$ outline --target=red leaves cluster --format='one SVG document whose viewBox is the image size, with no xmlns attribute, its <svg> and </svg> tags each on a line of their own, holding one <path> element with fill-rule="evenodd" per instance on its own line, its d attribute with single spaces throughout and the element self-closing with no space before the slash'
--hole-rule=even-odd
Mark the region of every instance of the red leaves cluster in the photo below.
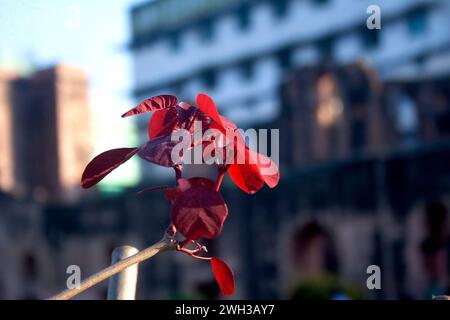
<svg viewBox="0 0 450 320">
<path fill-rule="evenodd" d="M 136 154 L 146 161 L 165 167 L 173 167 L 180 172 L 181 158 L 177 161 L 172 160 L 172 150 L 179 141 L 172 141 L 172 133 L 185 128 L 191 135 L 193 131 L 192 125 L 195 120 L 202 122 L 203 129 L 215 129 L 226 135 L 227 130 L 235 133 L 232 154 L 227 156 L 233 157 L 232 161 L 218 164 L 218 176 L 216 181 L 200 177 L 184 179 L 177 175 L 176 188 L 171 188 L 164 186 L 155 187 L 141 192 L 146 192 L 165 188 L 165 199 L 172 203 L 171 218 L 171 224 L 190 242 L 194 242 L 203 237 L 212 239 L 220 234 L 228 214 L 228 208 L 219 191 L 222 179 L 226 171 L 239 188 L 247 193 L 252 194 L 256 192 L 266 183 L 271 189 L 278 184 L 279 176 L 278 168 L 269 158 L 250 149 L 245 143 L 244 139 L 233 122 L 219 114 L 214 102 L 210 97 L 204 94 L 198 94 L 196 101 L 198 108 L 183 102 L 179 103 L 177 97 L 170 95 L 164 95 L 156 96 L 146 100 L 121 116 L 126 117 L 149 112 L 154 112 L 149 122 L 148 133 L 149 141 L 140 147 L 134 148 L 120 148 L 107 151 L 95 157 L 87 166 L 82 175 L 81 184 L 83 188 L 90 188 L 96 184 L 112 171 Z M 197 257 L 202 259 L 209 259 L 213 272 L 224 295 L 232 294 L 234 290 L 234 278 L 233 273 L 226 263 L 218 258 Z M 186 249 L 193 257 L 197 255 Z M 231 143 L 226 137 L 225 144 Z M 201 142 L 207 144 L 213 142 Z"/>
</svg>

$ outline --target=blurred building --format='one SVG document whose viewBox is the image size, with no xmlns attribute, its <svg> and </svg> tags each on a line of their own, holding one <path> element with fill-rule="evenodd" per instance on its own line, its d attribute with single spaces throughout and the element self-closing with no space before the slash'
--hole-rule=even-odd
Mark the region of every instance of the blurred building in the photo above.
<svg viewBox="0 0 450 320">
<path fill-rule="evenodd" d="M 1 140 L 2 152 L 0 178 L 0 186 L 3 191 L 11 192 L 20 197 L 31 197 L 39 201 L 64 201 L 76 199 L 79 188 L 80 175 L 85 165 L 89 160 L 91 149 L 90 122 L 86 76 L 83 72 L 75 68 L 59 65 L 48 69 L 37 72 L 26 78 L 18 76 L 8 78 L 3 72 L 0 76 L 0 105 L 2 112 Z"/>
<path fill-rule="evenodd" d="M 279 118 L 268 126 L 281 126 L 290 136 L 282 137 L 282 178 L 278 187 L 273 189 L 264 188 L 254 195 L 250 196 L 238 190 L 228 179 L 224 181 L 223 195 L 227 202 L 230 214 L 219 238 L 205 242 L 211 254 L 225 259 L 233 267 L 236 277 L 236 298 L 311 298 L 324 299 L 344 297 L 359 298 L 429 298 L 433 294 L 448 294 L 450 233 L 449 217 L 450 199 L 450 140 L 444 129 L 449 108 L 448 95 L 449 76 L 430 81 L 390 82 L 381 87 L 370 69 L 358 65 L 338 66 L 331 65 L 304 68 L 290 73 L 281 87 L 283 108 Z M 0 268 L 0 298 L 45 298 L 65 288 L 66 268 L 73 264 L 80 265 L 83 278 L 109 265 L 112 248 L 125 244 L 143 248 L 159 240 L 169 221 L 170 204 L 158 192 L 136 197 L 135 189 L 123 194 L 87 198 L 75 203 L 38 203 L 32 200 L 19 200 L 5 194 L 0 194 L 0 231 L 0 256 L 6 257 Z M 218 298 L 218 289 L 208 264 L 181 254 L 165 253 L 140 265 L 137 295 L 138 299 L 163 298 Z M 412 92 L 414 97 L 429 96 L 429 90 L 436 93 L 436 100 L 412 100 L 415 112 L 430 103 L 429 116 L 417 118 L 414 134 L 400 126 L 389 111 L 398 105 L 396 92 Z M 367 267 L 374 264 L 380 266 L 382 274 L 382 290 L 367 290 Z M 104 299 L 106 295 L 106 282 L 79 296 L 88 299 Z"/>
<path fill-rule="evenodd" d="M 211 254 L 228 260 L 236 275 L 236 298 L 427 298 L 434 294 L 449 294 L 450 202 L 450 93 L 448 20 L 450 0 L 415 0 L 377 1 L 382 13 L 382 30 L 366 30 L 368 0 L 245 0 L 195 1 L 154 0 L 134 7 L 131 12 L 133 31 L 131 44 L 134 66 L 136 101 L 161 93 L 176 93 L 182 100 L 192 101 L 198 92 L 205 91 L 214 97 L 223 113 L 244 127 L 280 128 L 280 153 L 282 178 L 278 187 L 272 190 L 264 188 L 252 197 L 239 191 L 226 178 L 223 191 L 230 213 L 220 238 L 205 242 Z M 35 200 L 66 199 L 64 194 L 76 195 L 82 170 L 89 160 L 89 135 L 85 75 L 63 66 L 39 72 L 26 79 L 0 72 L 0 187 L 7 193 L 0 193 L 0 256 L 5 257 L 0 267 L 0 298 L 45 298 L 65 288 L 67 265 L 80 265 L 83 279 L 109 264 L 111 251 L 116 245 L 131 244 L 141 249 L 158 240 L 169 221 L 170 205 L 156 192 L 137 197 L 134 190 L 121 194 L 90 197 L 75 202 Z M 137 298 L 218 298 L 218 289 L 208 264 L 180 254 L 166 253 L 140 265 Z M 382 290 L 370 290 L 366 287 L 367 267 L 373 264 L 381 266 Z M 82 294 L 81 298 L 105 299 L 106 282 Z M 146 117 L 136 117 L 141 128 L 141 139 L 146 140 Z M 34 195 L 22 199 L 14 194 Z"/>
<path fill-rule="evenodd" d="M 2 155 L 0 158 L 0 190 L 7 191 L 12 191 L 14 184 L 14 165 L 12 133 L 12 108 L 11 110 L 12 102 L 12 83 L 16 76 L 13 72 L 0 69 L 0 114 L 2 115 L 0 118 L 0 148 Z"/>
<path fill-rule="evenodd" d="M 303 168 L 311 165 L 363 156 L 386 155 L 393 151 L 401 150 L 406 151 L 445 141 L 450 137 L 450 113 L 449 78 L 450 72 L 429 75 L 425 78 L 420 77 L 385 80 L 383 83 L 374 70 L 362 64 L 337 65 L 333 64 L 320 64 L 322 65 L 304 67 L 287 73 L 280 90 L 282 105 L 282 111 L 276 126 L 283 129 L 280 149 L 284 152 L 281 157 L 284 166 L 292 168 Z"/>
<path fill-rule="evenodd" d="M 215 97 L 224 112 L 242 123 L 251 124 L 275 116 L 278 111 L 278 98 L 277 89 L 286 69 L 331 60 L 340 63 L 347 63 L 362 58 L 371 62 L 384 78 L 415 71 L 418 76 L 419 67 L 436 65 L 437 60 L 448 59 L 449 40 L 444 31 L 450 27 L 447 17 L 450 11 L 450 2 L 441 0 L 377 1 L 381 9 L 382 30 L 368 30 L 366 26 L 367 8 L 373 3 L 369 1 L 337 0 L 279 0 L 275 1 L 227 0 L 216 1 L 194 0 L 184 1 L 160 0 L 148 2 L 133 8 L 131 14 L 133 30 L 131 45 L 135 73 L 135 97 L 141 99 L 163 91 L 177 92 L 181 97 L 192 99 L 198 91 L 206 90 Z"/>
<path fill-rule="evenodd" d="M 450 70 L 450 40 L 443 30 L 449 30 L 450 2 L 445 0 L 417 0 L 377 1 L 377 5 L 381 8 L 382 30 L 368 30 L 366 26 L 367 9 L 374 1 L 336 0 L 222 0 L 218 1 L 198 0 L 179 1 L 175 0 L 156 0 L 138 5 L 131 10 L 132 37 L 130 45 L 133 59 L 135 86 L 134 95 L 138 101 L 163 92 L 175 93 L 182 99 L 192 101 L 198 92 L 206 92 L 215 98 L 223 114 L 235 121 L 241 127 L 248 127 L 271 121 L 280 113 L 280 98 L 278 90 L 286 70 L 329 61 L 346 64 L 362 58 L 371 63 L 384 79 L 405 76 L 413 77 L 436 71 L 442 71 L 443 65 Z M 146 123 L 138 118 L 142 140 L 146 140 Z"/>
<path fill-rule="evenodd" d="M 355 155 L 373 154 L 381 151 L 391 143 L 390 138 L 386 133 L 386 129 L 390 128 L 381 103 L 382 96 L 381 85 L 377 76 L 373 70 L 362 65 L 356 64 L 342 66 L 322 64 L 323 65 L 303 67 L 288 73 L 280 90 L 282 105 L 281 115 L 277 123 L 277 127 L 281 128 L 280 150 L 284 152 L 280 157 L 285 167 L 298 168 L 339 159 L 347 159 Z"/>
<path fill-rule="evenodd" d="M 448 161 L 450 155 L 448 115 L 450 111 L 450 74 L 437 74 L 432 77 L 385 81 L 381 83 L 372 70 L 360 64 L 342 66 L 322 64 L 312 67 L 304 67 L 288 73 L 281 88 L 282 112 L 276 126 L 282 129 L 280 143 L 282 169 L 287 195 L 282 202 L 287 203 L 285 211 L 297 213 L 285 218 L 301 221 L 299 229 L 293 231 L 294 263 L 298 270 L 290 271 L 307 279 L 318 272 L 338 274 L 342 280 L 349 276 L 350 283 L 362 282 L 351 280 L 358 272 L 362 278 L 362 266 L 373 264 L 381 266 L 384 276 L 382 297 L 427 298 L 434 292 L 448 293 L 450 269 L 448 248 L 450 244 L 448 211 L 450 191 Z M 311 257 L 301 254 L 302 258 L 296 258 L 296 252 L 303 252 L 304 233 L 322 243 L 310 253 Z M 327 268 L 328 252 L 331 245 L 334 264 Z M 304 268 L 310 258 L 312 264 L 322 262 L 321 268 Z M 342 243 L 353 237 L 356 242 L 363 241 L 364 245 Z M 365 230 L 361 235 L 352 225 Z M 300 287 L 303 294 L 310 288 Z"/>
<path fill-rule="evenodd" d="M 328 288 L 330 295 L 344 292 L 351 296 L 352 284 L 367 298 L 425 298 L 432 292 L 446 292 L 448 286 L 445 248 L 449 242 L 447 213 L 449 190 L 447 161 L 449 155 L 447 130 L 448 90 L 450 63 L 450 39 L 444 30 L 449 30 L 450 0 L 418 0 L 376 1 L 381 10 L 381 30 L 370 30 L 365 26 L 371 1 L 336 0 L 190 1 L 159 0 L 146 2 L 131 9 L 132 35 L 130 47 L 133 58 L 136 101 L 167 91 L 191 102 L 198 92 L 206 92 L 215 98 L 222 113 L 242 127 L 280 127 L 282 182 L 276 190 L 263 191 L 250 198 L 226 192 L 225 197 L 232 198 L 229 209 L 239 217 L 228 221 L 232 225 L 219 241 L 228 242 L 223 248 L 225 257 L 235 261 L 244 286 L 244 296 L 258 298 L 287 296 L 304 297 L 311 293 L 311 288 Z M 383 269 L 383 291 L 368 291 L 365 287 L 366 267 L 375 263 Z M 437 230 L 430 218 L 436 211 L 440 217 L 441 229 Z M 146 121 L 138 119 L 142 140 L 146 140 Z M 409 285 L 416 280 L 420 285 Z"/>
</svg>

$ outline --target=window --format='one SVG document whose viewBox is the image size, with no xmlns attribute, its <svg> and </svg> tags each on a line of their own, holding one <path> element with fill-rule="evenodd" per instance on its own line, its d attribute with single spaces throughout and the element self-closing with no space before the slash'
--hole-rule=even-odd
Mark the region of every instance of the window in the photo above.
<svg viewBox="0 0 450 320">
<path fill-rule="evenodd" d="M 317 79 L 316 88 L 316 95 L 318 103 L 316 109 L 316 118 L 317 122 L 321 127 L 328 128 L 334 127 L 335 125 L 341 118 L 344 110 L 342 101 L 338 93 L 338 85 L 333 75 L 326 72 Z M 334 137 L 331 135 L 331 140 Z M 329 144 L 333 146 L 333 143 Z"/>
<path fill-rule="evenodd" d="M 361 39 L 363 44 L 366 49 L 373 49 L 377 47 L 379 45 L 380 41 L 380 30 L 376 29 L 370 30 L 366 28 L 366 26 L 365 26 L 363 27 L 362 28 L 361 35 Z"/>
<path fill-rule="evenodd" d="M 211 69 L 204 72 L 202 77 L 205 85 L 208 88 L 212 88 L 216 86 L 217 80 L 217 74 L 215 70 Z"/>
<path fill-rule="evenodd" d="M 288 245 L 289 253 L 289 262 L 293 264 L 293 269 L 297 274 L 305 277 L 320 274 L 335 273 L 338 269 L 338 260 L 336 254 L 333 240 L 328 232 L 322 225 L 312 219 L 305 224 L 294 229 L 294 232 L 291 234 Z M 292 298 L 300 298 L 305 296 L 302 290 L 296 290 Z M 330 298 L 326 296 L 324 292 L 324 299 Z"/>
<path fill-rule="evenodd" d="M 333 37 L 329 36 L 318 41 L 317 45 L 322 59 L 331 59 L 333 55 L 334 45 L 335 40 Z"/>
<path fill-rule="evenodd" d="M 417 112 L 417 107 L 413 98 L 406 94 L 402 92 L 395 92 L 394 99 L 394 120 L 395 128 L 400 139 L 400 143 L 405 144 L 413 144 L 416 140 L 419 128 L 419 120 Z"/>
<path fill-rule="evenodd" d="M 278 52 L 278 57 L 277 57 L 280 67 L 284 70 L 289 69 L 292 65 L 292 50 L 288 48 L 289 49 L 284 49 Z"/>
<path fill-rule="evenodd" d="M 426 8 L 419 8 L 412 11 L 407 15 L 407 19 L 408 29 L 411 35 L 416 35 L 422 34 L 426 31 L 427 27 L 427 13 L 425 9 Z"/>
<path fill-rule="evenodd" d="M 311 2 L 315 5 L 324 5 L 328 3 L 330 1 L 328 0 L 311 0 Z"/>
<path fill-rule="evenodd" d="M 238 15 L 238 20 L 239 26 L 241 30 L 247 30 L 250 24 L 250 7 L 247 5 L 245 5 L 239 10 Z"/>
<path fill-rule="evenodd" d="M 169 41 L 170 47 L 173 51 L 177 51 L 180 48 L 181 44 L 181 37 L 179 32 L 175 31 L 171 33 L 170 33 L 169 37 Z"/>
<path fill-rule="evenodd" d="M 206 42 L 210 42 L 212 39 L 214 35 L 214 25 L 212 20 L 208 19 L 201 23 L 199 32 L 200 36 L 201 39 Z"/>
<path fill-rule="evenodd" d="M 22 271 L 24 278 L 29 279 L 27 280 L 32 280 L 36 278 L 38 274 L 37 266 L 37 262 L 35 257 L 34 255 L 30 253 L 26 253 L 22 258 Z"/>
<path fill-rule="evenodd" d="M 361 119 L 358 119 L 353 121 L 350 125 L 351 132 L 350 136 L 351 142 L 350 142 L 352 150 L 355 151 L 359 151 L 363 149 L 366 143 L 366 125 L 365 121 Z"/>
<path fill-rule="evenodd" d="M 175 81 L 172 85 L 172 87 L 174 91 L 175 92 L 180 95 L 182 93 L 183 87 L 183 83 L 180 79 L 179 81 Z"/>
<path fill-rule="evenodd" d="M 288 10 L 289 4 L 289 0 L 272 0 L 271 2 L 272 8 L 276 17 L 281 18 L 285 16 Z"/>
<path fill-rule="evenodd" d="M 242 75 L 244 79 L 249 80 L 253 77 L 254 71 L 254 61 L 252 60 L 247 60 L 242 63 L 241 68 Z"/>
</svg>

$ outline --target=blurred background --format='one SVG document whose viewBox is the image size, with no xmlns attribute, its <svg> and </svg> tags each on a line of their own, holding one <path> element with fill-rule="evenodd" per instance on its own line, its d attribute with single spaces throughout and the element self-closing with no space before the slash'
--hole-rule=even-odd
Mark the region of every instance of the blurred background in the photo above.
<svg viewBox="0 0 450 320">
<path fill-rule="evenodd" d="M 145 98 L 162 93 L 176 94 L 183 101 L 193 102 L 198 92 L 206 92 L 215 99 L 221 112 L 243 128 L 280 128 L 280 183 L 275 190 L 264 189 L 249 197 L 226 180 L 223 192 L 231 213 L 219 238 L 205 242 L 211 254 L 225 259 L 234 269 L 236 280 L 236 299 L 430 299 L 432 295 L 449 294 L 450 250 L 449 232 L 450 182 L 450 0 L 157 0 L 149 1 L 107 0 L 0 0 L 0 299 L 42 299 L 65 289 L 67 265 L 80 265 L 83 278 L 109 265 L 113 248 L 127 243 L 142 249 L 160 239 L 169 221 L 169 206 L 159 192 L 137 196 L 135 191 L 174 179 L 172 171 L 133 159 L 115 171 L 93 190 L 82 190 L 79 183 L 83 168 L 95 154 L 111 148 L 141 145 L 147 138 L 148 116 L 120 119 L 120 115 Z M 137 299 L 221 298 L 208 264 L 179 254 L 163 254 L 140 265 Z M 366 285 L 369 265 L 381 267 L 381 290 L 369 290 Z M 367 29 L 368 6 L 377 5 L 381 10 L 381 29 Z M 105 299 L 107 282 L 77 297 L 85 299 Z"/>
</svg>

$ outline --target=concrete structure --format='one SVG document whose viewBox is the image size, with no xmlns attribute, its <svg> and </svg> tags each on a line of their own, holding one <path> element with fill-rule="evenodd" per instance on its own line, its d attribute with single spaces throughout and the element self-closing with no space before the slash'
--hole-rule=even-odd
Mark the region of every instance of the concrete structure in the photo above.
<svg viewBox="0 0 450 320">
<path fill-rule="evenodd" d="M 4 70 L 0 70 L 0 144 L 0 148 L 2 155 L 0 158 L 0 190 L 7 191 L 7 192 L 12 191 L 14 184 L 14 163 L 13 148 L 12 115 L 12 111 L 11 107 L 13 98 L 12 80 L 16 78 L 16 75 L 12 72 Z"/>
<path fill-rule="evenodd" d="M 448 294 L 450 231 L 449 136 L 445 130 L 450 106 L 441 95 L 450 82 L 448 76 L 429 87 L 427 82 L 389 82 L 383 92 L 369 90 L 368 95 L 359 95 L 355 102 L 371 102 L 364 106 L 379 114 L 380 120 L 374 125 L 375 117 L 362 117 L 364 126 L 373 128 L 374 136 L 383 137 L 380 149 L 376 139 L 363 139 L 352 146 L 351 134 L 354 107 L 343 112 L 334 133 L 342 138 L 342 144 L 322 143 L 322 147 L 309 149 L 305 145 L 310 139 L 297 139 L 294 149 L 304 150 L 296 156 L 282 156 L 282 178 L 278 187 L 273 189 L 264 188 L 251 197 L 240 191 L 226 178 L 222 192 L 230 213 L 221 236 L 211 241 L 202 241 L 208 248 L 211 255 L 221 257 L 231 264 L 236 276 L 236 298 L 329 298 L 341 293 L 356 298 L 430 298 L 432 294 Z M 109 265 L 113 247 L 127 244 L 142 249 L 159 240 L 169 221 L 170 204 L 157 192 L 136 197 L 135 191 L 145 187 L 140 186 L 134 190 L 115 196 L 90 198 L 73 204 L 53 204 L 17 199 L 1 193 L 0 195 L 0 256 L 5 257 L 0 267 L 0 298 L 46 298 L 65 288 L 67 266 L 77 264 L 85 277 Z M 329 89 L 329 78 L 345 79 L 336 83 L 339 95 L 330 95 L 334 99 L 342 99 L 346 106 L 352 106 L 352 92 L 361 92 L 353 85 L 364 84 L 367 74 L 358 67 L 330 67 L 305 68 L 291 74 L 282 90 L 306 87 L 310 93 L 305 96 L 285 93 L 283 101 L 284 110 L 277 122 L 267 124 L 273 127 L 281 122 L 286 130 L 299 127 L 314 132 L 313 147 L 324 138 L 333 118 L 317 116 L 316 96 L 324 92 L 311 89 L 319 83 Z M 136 299 L 171 298 L 217 298 L 218 289 L 208 264 L 178 253 L 164 253 L 140 265 Z M 396 101 L 397 92 L 408 92 L 410 85 L 419 96 L 430 96 L 429 90 L 437 91 L 436 99 L 413 102 L 418 110 L 438 111 L 420 119 L 416 137 L 397 130 L 387 110 L 391 108 L 380 101 Z M 367 290 L 367 267 L 371 265 L 379 265 L 382 271 L 382 290 Z M 106 299 L 106 282 L 84 293 L 80 298 Z M 304 115 L 303 122 L 292 116 L 292 109 Z M 320 81 L 314 75 L 325 76 L 324 84 Z M 326 127 L 318 125 L 325 119 Z M 351 75 L 356 74 L 356 83 Z"/>
<path fill-rule="evenodd" d="M 248 125 L 273 118 L 279 111 L 279 100 L 277 91 L 285 70 L 331 59 L 338 63 L 348 63 L 360 59 L 368 60 L 380 73 L 382 78 L 389 78 L 403 74 L 414 75 L 424 74 L 422 67 L 432 72 L 433 67 L 445 65 L 449 69 L 449 40 L 445 31 L 450 28 L 450 23 L 447 18 L 450 13 L 450 2 L 437 0 L 429 1 L 416 0 L 376 1 L 381 9 L 382 27 L 381 31 L 366 29 L 367 9 L 372 1 L 334 0 L 282 0 L 272 1 L 230 0 L 216 1 L 192 0 L 186 1 L 160 0 L 145 3 L 134 8 L 131 13 L 133 32 L 131 44 L 134 65 L 135 95 L 138 100 L 163 91 L 173 92 L 191 100 L 198 91 L 208 91 L 218 102 L 223 112 L 244 125 Z"/>
<path fill-rule="evenodd" d="M 257 126 L 274 120 L 281 111 L 281 100 L 278 89 L 283 80 L 286 71 L 304 66 L 331 61 L 338 64 L 346 64 L 361 60 L 375 68 L 383 80 L 429 76 L 450 69 L 450 40 L 445 31 L 449 29 L 450 2 L 445 0 L 383 0 L 376 3 L 381 8 L 381 30 L 368 30 L 366 26 L 367 10 L 374 1 L 334 0 L 222 0 L 218 1 L 196 0 L 179 1 L 175 0 L 159 0 L 144 2 L 131 9 L 132 36 L 130 45 L 134 70 L 134 95 L 137 101 L 161 93 L 173 93 L 191 102 L 199 92 L 207 92 L 217 101 L 222 113 L 244 128 Z M 138 121 L 142 140 L 146 140 L 146 122 L 142 116 Z M 144 178 L 156 175 L 151 169 L 143 168 Z"/>
<path fill-rule="evenodd" d="M 132 10 L 133 36 L 131 46 L 134 59 L 137 100 L 162 92 L 176 93 L 186 100 L 192 100 L 198 91 L 206 91 L 218 101 L 222 112 L 243 126 L 282 127 L 282 178 L 276 190 L 263 189 L 253 196 L 247 196 L 225 179 L 223 194 L 230 212 L 221 236 L 214 241 L 204 241 L 212 255 L 219 256 L 229 262 L 236 274 L 236 298 L 329 298 L 342 293 L 355 298 L 430 298 L 432 294 L 448 294 L 449 263 L 450 153 L 449 138 L 450 118 L 449 76 L 445 76 L 448 46 L 449 1 L 378 1 L 382 10 L 382 33 L 365 29 L 366 9 L 372 2 L 367 0 L 187 1 L 160 0 L 146 3 Z M 5 257 L 0 267 L 0 298 L 45 298 L 65 288 L 67 265 L 80 265 L 83 278 L 109 265 L 112 248 L 126 244 L 142 248 L 159 240 L 169 221 L 170 206 L 159 193 L 151 193 L 138 197 L 131 191 L 114 197 L 100 197 L 69 204 L 40 202 L 0 194 L 0 257 Z M 218 291 L 208 264 L 177 253 L 167 253 L 150 260 L 140 267 L 136 298 L 216 298 Z M 367 267 L 374 264 L 382 269 L 382 290 L 367 290 Z M 63 179 L 69 186 L 81 173 L 59 178 L 59 168 L 48 178 L 50 191 Z M 105 283 L 85 293 L 82 298 L 106 298 Z M 70 141 L 82 141 L 57 130 L 45 136 Z M 60 166 L 63 158 L 53 146 L 49 150 L 57 159 L 38 158 Z M 372 63 L 378 72 L 349 63 L 360 58 Z M 47 71 L 37 77 L 52 84 L 59 71 Z M 70 126 L 75 125 L 82 115 L 68 115 Z M 309 289 L 324 287 L 326 295 L 311 294 Z M 53 104 L 41 103 L 40 107 L 46 114 Z M 67 162 L 74 164 L 69 142 Z M 84 97 L 83 85 L 74 94 Z M 49 89 L 42 95 L 53 97 L 53 91 Z M 22 137 L 30 137 L 26 130 Z"/>
<path fill-rule="evenodd" d="M 1 88 L 0 105 L 2 111 L 2 135 L 0 143 L 2 147 L 2 155 L 0 177 L 2 191 L 10 191 L 21 197 L 33 197 L 38 201 L 46 201 L 75 200 L 80 189 L 79 184 L 80 176 L 86 164 L 90 159 L 90 155 L 92 144 L 86 75 L 78 69 L 66 66 L 58 66 L 37 72 L 27 78 L 17 77 L 6 80 L 2 79 L 0 83 Z"/>
</svg>

